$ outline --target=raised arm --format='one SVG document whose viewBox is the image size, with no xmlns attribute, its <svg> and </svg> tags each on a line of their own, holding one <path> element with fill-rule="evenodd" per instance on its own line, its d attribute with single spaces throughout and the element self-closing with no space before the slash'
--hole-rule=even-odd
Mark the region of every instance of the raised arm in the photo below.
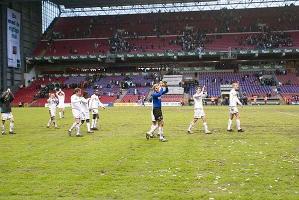
<svg viewBox="0 0 299 200">
<path fill-rule="evenodd" d="M 164 94 L 163 91 L 164 93 L 163 89 L 162 87 L 158 93 L 154 92 L 152 95 L 152 97 L 159 97 L 163 95 Z M 167 87 L 167 91 L 168 93 L 168 89 Z"/>
<path fill-rule="evenodd" d="M 165 90 L 163 90 L 162 95 L 168 93 L 169 90 L 168 87 L 165 87 Z"/>
<path fill-rule="evenodd" d="M 197 98 L 203 96 L 204 92 L 203 90 L 199 93 L 195 93 L 193 96 L 193 98 Z"/>
<path fill-rule="evenodd" d="M 12 92 L 11 91 L 9 92 L 10 96 L 10 101 L 11 103 L 14 99 L 15 98 Z"/>
<path fill-rule="evenodd" d="M 193 96 L 193 98 L 196 98 L 204 96 L 204 93 L 205 87 L 204 85 L 200 93 L 198 93 L 196 92 Z"/>
<path fill-rule="evenodd" d="M 88 99 L 86 99 L 83 97 L 81 97 L 81 102 L 86 103 L 84 104 L 88 104 Z"/>
</svg>

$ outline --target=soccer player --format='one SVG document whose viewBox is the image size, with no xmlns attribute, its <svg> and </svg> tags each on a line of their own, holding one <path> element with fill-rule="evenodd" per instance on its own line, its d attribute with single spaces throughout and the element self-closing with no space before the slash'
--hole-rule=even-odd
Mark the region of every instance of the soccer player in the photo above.
<svg viewBox="0 0 299 200">
<path fill-rule="evenodd" d="M 50 118 L 47 125 L 47 128 L 49 128 L 53 122 L 54 127 L 57 128 L 58 128 L 57 123 L 55 118 L 56 116 L 56 112 L 57 106 L 59 103 L 58 97 L 57 99 L 54 93 L 50 93 L 49 97 L 47 101 L 48 102 L 48 106 L 49 110 Z"/>
<path fill-rule="evenodd" d="M 244 132 L 244 130 L 242 130 L 240 123 L 240 117 L 239 112 L 237 107 L 238 103 L 241 107 L 242 105 L 242 104 L 239 99 L 237 90 L 239 89 L 239 84 L 236 82 L 232 84 L 232 88 L 229 94 L 229 109 L 230 113 L 229 118 L 227 130 L 228 132 L 232 132 L 233 131 L 231 125 L 232 127 L 232 121 L 235 116 L 236 120 L 236 124 L 238 132 Z"/>
<path fill-rule="evenodd" d="M 15 134 L 14 131 L 14 120 L 11 107 L 11 103 L 14 99 L 14 96 L 10 90 L 11 89 L 7 89 L 7 91 L 3 92 L 1 96 L 0 97 L 0 105 L 2 116 L 2 129 L 1 131 L 2 135 L 5 135 L 5 121 L 7 120 L 11 121 L 10 122 L 9 134 Z"/>
<path fill-rule="evenodd" d="M 80 132 L 80 128 L 81 122 L 80 124 L 81 114 L 81 100 L 82 102 L 81 95 L 81 90 L 80 88 L 76 88 L 74 89 L 74 93 L 71 97 L 71 103 L 72 113 L 74 118 L 74 122 L 73 124 L 68 131 L 69 136 L 71 136 L 71 134 L 74 127 L 76 130 L 76 137 L 82 137 L 82 136 Z"/>
<path fill-rule="evenodd" d="M 188 133 L 191 134 L 192 134 L 192 129 L 194 125 L 195 125 L 198 120 L 198 119 L 202 119 L 205 133 L 208 134 L 212 133 L 208 130 L 208 128 L 207 123 L 204 110 L 203 109 L 203 98 L 207 95 L 204 93 L 205 87 L 204 85 L 202 88 L 200 87 L 197 88 L 196 92 L 193 96 L 194 102 L 194 118 L 192 122 L 190 124 L 188 129 Z"/>
<path fill-rule="evenodd" d="M 87 129 L 88 133 L 93 133 L 93 131 L 91 131 L 90 119 L 89 104 L 90 99 L 87 92 L 85 90 L 83 93 L 83 97 L 81 97 L 81 126 L 86 120 Z"/>
<path fill-rule="evenodd" d="M 60 119 L 63 118 L 64 118 L 65 102 L 65 93 L 60 89 L 56 92 L 56 96 L 58 97 L 59 102 L 58 107 L 59 111 L 59 115 Z"/>
<path fill-rule="evenodd" d="M 94 130 L 98 130 L 97 125 L 99 118 L 99 109 L 98 111 L 99 107 L 100 107 L 104 109 L 105 109 L 105 107 L 101 102 L 99 99 L 99 91 L 97 90 L 95 90 L 93 95 L 91 97 L 89 103 L 89 107 L 92 113 L 92 120 L 91 129 Z"/>
<path fill-rule="evenodd" d="M 158 132 L 159 136 L 161 142 L 165 142 L 168 140 L 164 137 L 163 128 L 164 124 L 162 111 L 161 106 L 161 96 L 167 93 L 168 91 L 168 87 L 166 82 L 162 82 L 164 83 L 156 84 L 153 87 L 154 93 L 152 94 L 153 104 L 153 114 L 155 118 L 155 120 L 158 124 L 159 134 Z M 146 133 L 146 138 L 148 139 L 153 137 L 152 133 Z"/>
<path fill-rule="evenodd" d="M 152 110 L 151 114 L 152 124 L 150 130 L 147 132 L 148 136 L 149 134 L 151 138 L 155 137 L 155 133 L 154 135 L 155 132 L 158 128 L 158 124 L 156 120 L 155 121 L 155 117 L 153 113 L 153 103 L 152 105 Z M 159 85 L 161 88 L 163 84 L 163 82 L 160 82 Z M 159 134 L 158 135 L 159 137 Z"/>
</svg>

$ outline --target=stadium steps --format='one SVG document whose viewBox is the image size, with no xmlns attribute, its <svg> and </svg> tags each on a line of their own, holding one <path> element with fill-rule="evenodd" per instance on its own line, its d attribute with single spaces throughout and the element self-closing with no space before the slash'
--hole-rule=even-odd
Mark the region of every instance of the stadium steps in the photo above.
<svg viewBox="0 0 299 200">
<path fill-rule="evenodd" d="M 185 103 L 183 104 L 188 105 L 190 96 L 188 93 L 184 93 L 184 98 L 183 96 L 184 102 Z"/>
<path fill-rule="evenodd" d="M 123 97 L 126 95 L 128 90 L 122 90 L 122 94 L 119 99 L 116 100 L 115 103 L 119 103 L 122 102 Z"/>
<path fill-rule="evenodd" d="M 280 95 L 279 93 L 278 97 L 280 101 L 281 106 L 282 105 L 286 105 L 286 103 L 281 93 Z"/>
<path fill-rule="evenodd" d="M 33 102 L 28 103 L 28 107 L 30 107 L 34 106 L 34 104 L 38 101 L 36 100 L 31 101 Z"/>
<path fill-rule="evenodd" d="M 40 54 L 40 56 L 44 56 L 47 51 L 46 49 L 43 49 Z"/>
</svg>

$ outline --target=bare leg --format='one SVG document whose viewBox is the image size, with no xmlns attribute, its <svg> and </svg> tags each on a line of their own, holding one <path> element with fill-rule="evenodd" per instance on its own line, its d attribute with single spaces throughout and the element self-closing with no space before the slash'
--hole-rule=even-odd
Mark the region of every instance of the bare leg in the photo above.
<svg viewBox="0 0 299 200">
<path fill-rule="evenodd" d="M 5 120 L 2 120 L 2 129 L 1 132 L 3 136 L 5 133 Z"/>
<path fill-rule="evenodd" d="M 9 132 L 13 134 L 14 132 L 14 118 L 11 118 L 10 121 L 10 128 Z"/>
<path fill-rule="evenodd" d="M 164 121 L 162 120 L 158 121 L 159 130 L 160 140 L 160 141 L 165 142 L 167 141 L 164 136 L 164 130 L 163 129 L 164 125 Z"/>
<path fill-rule="evenodd" d="M 194 125 L 195 125 L 198 120 L 198 118 L 194 118 L 192 122 L 190 124 L 188 128 L 188 133 L 192 133 L 192 129 Z"/>
<path fill-rule="evenodd" d="M 237 130 L 241 130 L 240 116 L 240 114 L 238 113 L 236 113 L 236 124 Z"/>
<path fill-rule="evenodd" d="M 154 131 L 158 128 L 158 125 L 156 121 L 153 121 L 150 129 L 148 132 L 149 135 L 152 136 L 153 136 Z"/>
<path fill-rule="evenodd" d="M 232 127 L 232 121 L 234 117 L 234 116 L 235 115 L 230 113 L 228 124 L 227 130 L 232 130 L 231 125 Z"/>
<path fill-rule="evenodd" d="M 207 134 L 211 133 L 208 129 L 206 117 L 204 116 L 203 115 L 202 119 L 205 133 Z"/>
<path fill-rule="evenodd" d="M 76 127 L 76 136 L 81 136 L 80 129 L 81 123 L 79 118 L 74 120 L 76 121 L 75 129 Z"/>
<path fill-rule="evenodd" d="M 52 121 L 55 128 L 57 128 L 57 123 L 55 117 L 52 117 Z"/>
</svg>

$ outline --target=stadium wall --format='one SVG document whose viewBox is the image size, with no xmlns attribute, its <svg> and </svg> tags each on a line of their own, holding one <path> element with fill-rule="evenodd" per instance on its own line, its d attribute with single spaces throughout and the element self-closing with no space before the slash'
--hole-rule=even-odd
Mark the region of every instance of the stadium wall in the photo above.
<svg viewBox="0 0 299 200">
<path fill-rule="evenodd" d="M 14 3 L 0 3 L 0 25 L 1 29 L 0 42 L 0 88 L 5 89 L 9 87 L 15 90 L 20 84 L 24 84 L 24 73 L 27 71 L 26 66 L 26 62 L 25 58 L 31 55 L 34 48 L 41 37 L 42 31 L 42 17 L 41 2 L 37 2 L 23 3 L 18 2 Z M 13 9 L 21 14 L 20 40 L 21 67 L 17 68 L 8 68 L 7 57 L 7 8 Z"/>
</svg>

